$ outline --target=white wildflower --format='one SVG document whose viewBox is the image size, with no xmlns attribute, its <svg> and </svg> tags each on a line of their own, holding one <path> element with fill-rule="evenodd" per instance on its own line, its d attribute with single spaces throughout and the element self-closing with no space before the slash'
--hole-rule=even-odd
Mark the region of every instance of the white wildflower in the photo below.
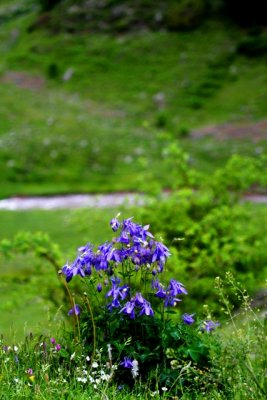
<svg viewBox="0 0 267 400">
<path fill-rule="evenodd" d="M 79 382 L 86 383 L 87 382 L 87 378 L 85 377 L 77 377 L 77 381 Z"/>
<path fill-rule="evenodd" d="M 96 362 L 93 362 L 92 364 L 92 368 L 96 368 L 100 365 Z"/>
<path fill-rule="evenodd" d="M 138 362 L 137 360 L 133 360 L 132 363 L 132 367 L 131 371 L 133 378 L 136 378 L 137 377 L 139 373 Z"/>
<path fill-rule="evenodd" d="M 111 361 L 112 359 L 112 348 L 110 344 L 108 344 L 107 347 L 109 360 Z"/>
<path fill-rule="evenodd" d="M 70 360 L 73 360 L 75 356 L 75 352 L 71 355 Z"/>
</svg>

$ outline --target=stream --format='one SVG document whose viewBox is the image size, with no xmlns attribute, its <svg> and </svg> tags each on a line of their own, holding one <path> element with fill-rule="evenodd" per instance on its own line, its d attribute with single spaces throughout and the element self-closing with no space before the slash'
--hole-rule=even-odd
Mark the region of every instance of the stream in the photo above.
<svg viewBox="0 0 267 400">
<path fill-rule="evenodd" d="M 149 200 L 148 196 L 136 193 L 112 193 L 108 194 L 80 194 L 70 195 L 48 196 L 24 197 L 13 197 L 0 200 L 0 210 L 8 210 L 12 211 L 21 210 L 42 209 L 46 210 L 65 209 L 85 208 L 89 207 L 94 208 L 108 208 L 117 207 L 122 205 L 135 206 L 140 206 L 145 204 Z M 267 194 L 248 194 L 243 197 L 243 201 L 249 201 L 255 203 L 263 203 L 267 204 Z"/>
</svg>

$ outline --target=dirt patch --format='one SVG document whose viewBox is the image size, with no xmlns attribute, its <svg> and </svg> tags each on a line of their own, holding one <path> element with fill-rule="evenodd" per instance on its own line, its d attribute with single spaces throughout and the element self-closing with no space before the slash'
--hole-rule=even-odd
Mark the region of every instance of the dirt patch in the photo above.
<svg viewBox="0 0 267 400">
<path fill-rule="evenodd" d="M 7 71 L 1 79 L 2 82 L 8 83 L 12 83 L 21 88 L 33 90 L 38 90 L 42 89 L 45 85 L 45 78 L 41 76 L 32 75 L 28 73 L 23 72 L 11 71 Z"/>
<path fill-rule="evenodd" d="M 189 135 L 193 138 L 200 138 L 206 136 L 212 136 L 218 140 L 233 139 L 245 139 L 243 138 L 251 139 L 255 142 L 262 140 L 267 139 L 267 119 L 266 119 L 252 123 L 244 122 L 236 123 L 232 123 L 228 122 L 223 124 L 217 125 L 213 125 L 198 129 L 195 130 Z"/>
</svg>

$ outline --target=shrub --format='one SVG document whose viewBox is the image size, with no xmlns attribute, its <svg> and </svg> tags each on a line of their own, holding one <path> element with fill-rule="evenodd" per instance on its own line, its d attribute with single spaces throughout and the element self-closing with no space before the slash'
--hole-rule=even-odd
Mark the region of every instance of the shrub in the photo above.
<svg viewBox="0 0 267 400">
<path fill-rule="evenodd" d="M 209 303 L 217 314 L 221 313 L 216 300 L 216 292 L 213 287 L 213 281 L 216 275 L 224 274 L 227 269 L 236 274 L 238 280 L 245 284 L 250 294 L 255 293 L 262 285 L 267 262 L 265 249 L 266 245 L 266 231 L 263 224 L 257 223 L 254 219 L 253 209 L 241 203 L 242 194 L 254 187 L 266 187 L 265 176 L 262 172 L 266 167 L 266 161 L 262 159 L 254 159 L 246 157 L 233 156 L 224 167 L 217 170 L 209 178 L 199 175 L 190 165 L 188 157 L 173 144 L 168 150 L 168 156 L 166 160 L 173 178 L 173 192 L 160 202 L 156 200 L 146 207 L 138 210 L 138 218 L 142 220 L 149 220 L 154 231 L 161 235 L 171 249 L 173 256 L 169 264 L 169 274 L 178 269 L 182 280 L 187 282 L 188 291 L 192 294 L 187 303 L 192 310 L 197 310 L 202 303 Z"/>
</svg>

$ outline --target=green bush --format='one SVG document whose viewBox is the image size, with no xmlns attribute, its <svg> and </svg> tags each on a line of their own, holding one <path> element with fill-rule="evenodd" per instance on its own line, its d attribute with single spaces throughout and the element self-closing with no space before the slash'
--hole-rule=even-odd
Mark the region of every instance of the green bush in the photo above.
<svg viewBox="0 0 267 400">
<path fill-rule="evenodd" d="M 266 186 L 266 180 L 262 171 L 266 169 L 264 160 L 233 156 L 224 167 L 216 171 L 208 178 L 204 178 L 195 173 L 188 163 L 186 156 L 176 152 L 176 163 L 170 164 L 170 171 L 179 169 L 179 173 L 175 177 L 179 189 L 160 202 L 156 201 L 148 207 L 139 210 L 141 220 L 150 221 L 154 231 L 164 238 L 168 246 L 172 246 L 173 259 L 168 271 L 183 281 L 188 282 L 188 291 L 192 295 L 189 300 L 192 312 L 208 302 L 220 314 L 220 308 L 216 300 L 216 292 L 213 287 L 213 281 L 216 276 L 223 274 L 227 271 L 232 271 L 239 281 L 243 283 L 252 295 L 262 285 L 267 263 L 266 250 L 266 231 L 264 227 L 264 222 L 260 223 L 255 220 L 253 208 L 241 203 L 242 194 L 254 186 Z M 193 181 L 196 190 L 191 189 Z M 170 152 L 168 162 L 170 163 Z"/>
</svg>

